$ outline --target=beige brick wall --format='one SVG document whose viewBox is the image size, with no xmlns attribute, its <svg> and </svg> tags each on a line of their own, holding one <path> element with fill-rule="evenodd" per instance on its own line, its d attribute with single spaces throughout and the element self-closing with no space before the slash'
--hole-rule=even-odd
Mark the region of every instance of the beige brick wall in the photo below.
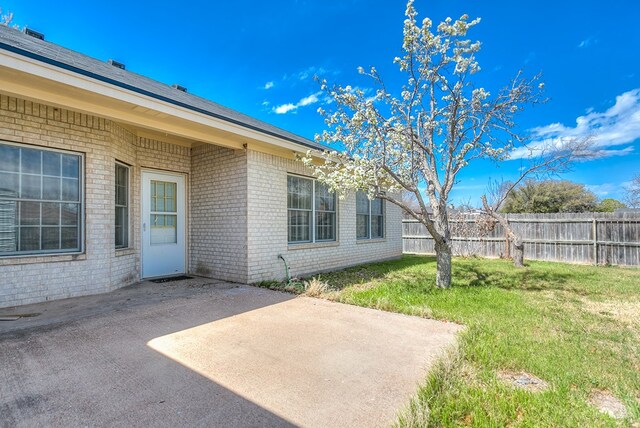
<svg viewBox="0 0 640 428">
<path fill-rule="evenodd" d="M 124 128 L 108 120 L 15 98 L 0 93 L 0 140 L 72 151 L 84 154 L 84 172 L 85 250 L 83 254 L 7 257 L 0 258 L 0 307 L 5 307 L 103 292 L 133 283 L 140 278 L 140 216 L 139 197 L 141 168 L 148 167 L 173 170 L 189 174 L 191 166 L 190 148 L 138 138 Z M 114 163 L 116 159 L 131 166 L 130 225 L 130 249 L 114 250 Z"/>
<path fill-rule="evenodd" d="M 192 150 L 191 220 L 190 225 L 191 247 L 191 271 L 199 275 L 237 282 L 247 282 L 247 157 L 245 151 L 207 145 L 201 145 Z"/>
<path fill-rule="evenodd" d="M 338 241 L 334 243 L 288 245 L 287 228 L 287 173 L 293 173 L 309 175 L 301 163 L 297 161 L 253 151 L 248 152 L 248 264 L 249 268 L 248 282 L 285 278 L 283 261 L 278 259 L 278 255 L 282 255 L 287 261 L 292 276 L 299 276 L 335 269 L 367 262 L 400 257 L 402 252 L 401 223 L 402 213 L 396 205 L 386 204 L 386 238 L 382 240 L 356 240 L 356 227 L 355 194 L 350 194 L 343 200 L 338 200 Z"/>
<path fill-rule="evenodd" d="M 299 162 L 257 152 L 202 145 L 193 148 L 138 137 L 125 127 L 108 120 L 15 98 L 0 94 L 0 140 L 79 152 L 84 155 L 84 176 L 85 246 L 83 254 L 7 257 L 0 257 L 0 308 L 109 291 L 139 281 L 141 268 L 140 215 L 141 171 L 148 168 L 184 173 L 187 179 L 188 233 L 187 252 L 188 272 L 242 283 L 284 278 L 283 263 L 276 257 L 282 254 L 290 265 L 292 276 L 303 275 L 371 261 L 398 257 L 401 253 L 401 213 L 395 206 L 387 205 L 386 239 L 374 242 L 355 241 L 355 199 L 353 195 L 338 203 L 338 243 L 291 246 L 287 245 L 287 173 L 306 173 Z M 114 161 L 130 165 L 130 212 L 129 249 L 114 249 Z"/>
</svg>

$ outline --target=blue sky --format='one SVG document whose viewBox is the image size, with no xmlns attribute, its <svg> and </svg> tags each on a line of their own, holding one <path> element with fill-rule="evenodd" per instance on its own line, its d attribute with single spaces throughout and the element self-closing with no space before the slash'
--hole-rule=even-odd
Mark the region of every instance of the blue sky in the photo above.
<svg viewBox="0 0 640 428">
<path fill-rule="evenodd" d="M 403 1 L 357 0 L 329 2 L 320 0 L 293 0 L 213 2 L 134 2 L 130 1 L 58 2 L 35 0 L 0 0 L 0 8 L 14 13 L 14 23 L 45 32 L 47 40 L 103 60 L 112 58 L 127 64 L 127 69 L 169 84 L 180 83 L 194 93 L 312 139 L 325 126 L 316 110 L 323 102 L 312 76 L 319 74 L 331 82 L 367 87 L 355 69 L 373 65 L 393 83 L 398 76 L 391 60 L 400 53 L 405 5 Z M 586 184 L 600 197 L 622 197 L 624 183 L 640 170 L 640 28 L 637 24 L 640 8 L 638 0 L 531 1 L 415 0 L 420 17 L 428 16 L 435 22 L 465 13 L 483 20 L 469 36 L 484 43 L 479 58 L 482 69 L 478 81 L 489 88 L 499 88 L 522 67 L 529 76 L 542 71 L 549 103 L 527 110 L 518 120 L 522 129 L 537 129 L 540 137 L 597 134 L 603 158 L 577 164 L 574 171 L 562 177 Z M 462 175 L 453 197 L 456 203 L 470 200 L 475 204 L 489 179 L 512 178 L 521 164 L 516 160 L 497 166 L 484 162 L 470 166 Z"/>
</svg>

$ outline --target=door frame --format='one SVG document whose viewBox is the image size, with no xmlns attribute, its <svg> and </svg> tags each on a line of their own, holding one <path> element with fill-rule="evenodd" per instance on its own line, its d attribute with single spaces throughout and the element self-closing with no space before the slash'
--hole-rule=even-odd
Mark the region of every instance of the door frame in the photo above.
<svg viewBox="0 0 640 428">
<path fill-rule="evenodd" d="M 189 185 L 188 174 L 182 172 L 144 167 L 140 167 L 140 207 L 139 230 L 138 237 L 140 240 L 140 271 L 139 275 L 141 280 L 167 276 L 173 276 L 171 275 L 149 276 L 144 277 L 144 228 L 143 224 L 145 220 L 143 205 L 144 205 L 144 173 L 155 174 L 161 174 L 183 178 L 184 182 L 184 249 L 183 253 L 184 261 L 184 272 L 173 275 L 186 275 L 189 270 L 189 206 Z"/>
</svg>

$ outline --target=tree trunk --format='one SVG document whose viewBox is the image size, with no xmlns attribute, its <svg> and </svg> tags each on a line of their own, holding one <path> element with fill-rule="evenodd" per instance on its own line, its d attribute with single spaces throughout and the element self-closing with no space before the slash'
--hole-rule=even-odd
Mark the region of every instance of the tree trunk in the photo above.
<svg viewBox="0 0 640 428">
<path fill-rule="evenodd" d="M 520 239 L 513 239 L 514 248 L 513 261 L 515 267 L 520 268 L 524 267 L 524 242 Z"/>
<path fill-rule="evenodd" d="M 436 241 L 435 249 L 437 261 L 436 282 L 436 287 L 441 288 L 449 288 L 451 284 L 452 250 L 446 242 L 439 243 Z"/>
</svg>

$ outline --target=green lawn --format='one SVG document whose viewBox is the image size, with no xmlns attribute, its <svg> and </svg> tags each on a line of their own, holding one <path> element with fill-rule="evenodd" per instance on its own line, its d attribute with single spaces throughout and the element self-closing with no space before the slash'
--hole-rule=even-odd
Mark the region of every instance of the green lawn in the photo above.
<svg viewBox="0 0 640 428">
<path fill-rule="evenodd" d="M 636 426 L 640 420 L 640 270 L 611 267 L 598 267 L 529 261 L 524 269 L 514 269 L 509 261 L 472 258 L 455 258 L 453 266 L 453 287 L 448 290 L 437 290 L 434 285 L 435 261 L 434 257 L 404 256 L 401 260 L 372 264 L 322 275 L 320 279 L 330 287 L 321 296 L 346 303 L 461 323 L 467 327 L 460 337 L 460 347 L 445 358 L 425 381 L 410 406 L 399 418 L 399 426 Z M 629 416 L 623 420 L 616 420 L 597 411 L 587 403 L 590 394 L 597 390 L 610 392 L 624 402 Z M 505 371 L 529 373 L 548 382 L 549 388 L 543 392 L 529 392 L 517 389 L 498 378 L 497 374 Z M 300 285 L 293 284 L 288 291 L 301 290 Z"/>
</svg>

